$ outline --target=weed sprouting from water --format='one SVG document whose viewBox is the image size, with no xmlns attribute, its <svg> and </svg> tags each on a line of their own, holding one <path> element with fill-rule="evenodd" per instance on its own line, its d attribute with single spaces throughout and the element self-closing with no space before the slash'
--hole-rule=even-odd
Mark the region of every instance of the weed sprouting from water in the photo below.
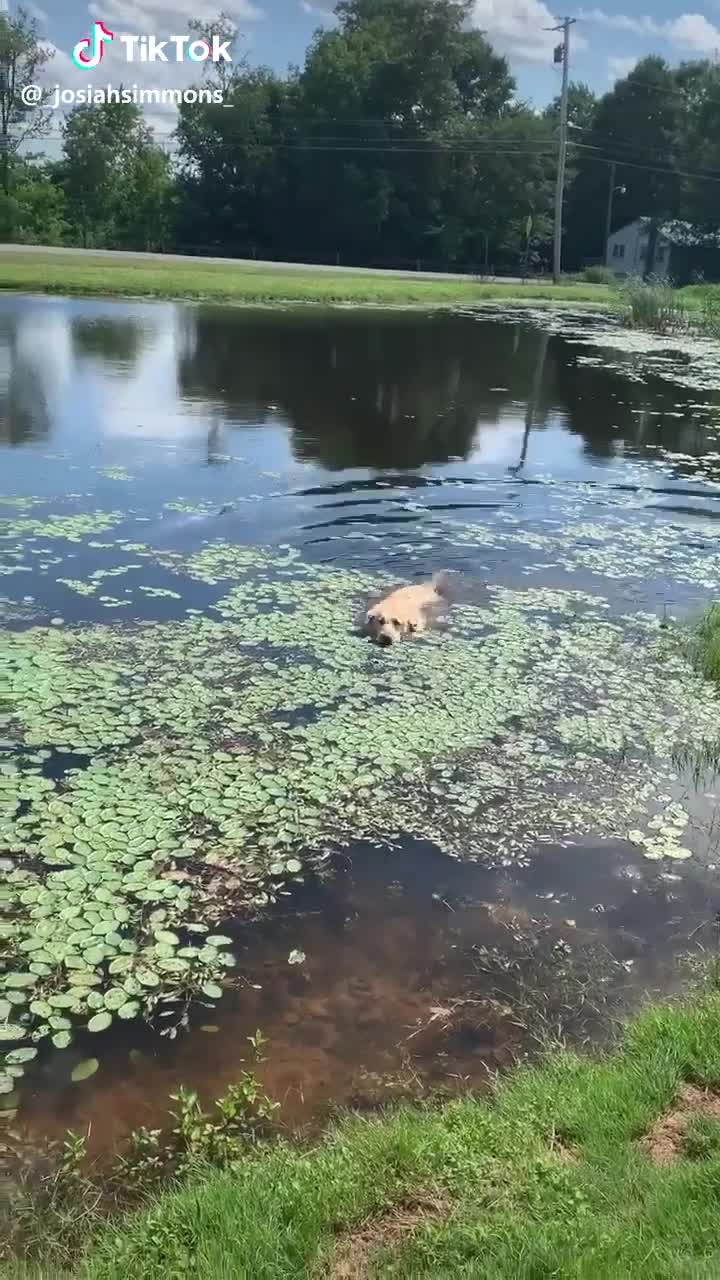
<svg viewBox="0 0 720 1280">
<path fill-rule="evenodd" d="M 35 1160 L 27 1160 L 19 1135 L 9 1134 L 10 1140 L 17 1136 L 19 1172 L 8 1162 L 15 1179 L 3 1216 L 3 1255 L 30 1262 L 40 1257 L 59 1274 L 87 1245 L 88 1239 L 109 1215 L 133 1207 L 164 1184 L 182 1179 L 199 1167 L 225 1169 L 269 1137 L 278 1103 L 266 1095 L 253 1069 L 248 1069 L 215 1103 L 211 1112 L 204 1112 L 197 1093 L 181 1086 L 170 1098 L 174 1105 L 171 1130 L 140 1128 L 134 1131 L 109 1168 L 88 1167 L 87 1137 L 68 1130 L 60 1143 L 48 1143 Z M 265 1040 L 260 1031 L 249 1038 L 256 1064 L 261 1061 Z"/>
<path fill-rule="evenodd" d="M 652 280 L 647 282 L 637 278 L 632 278 L 623 285 L 621 292 L 626 308 L 624 320 L 627 327 L 648 330 L 661 334 L 671 334 L 685 332 L 689 326 L 688 312 L 683 302 L 671 284 L 661 280 Z"/>
<path fill-rule="evenodd" d="M 691 634 L 688 647 L 690 656 L 696 668 L 705 679 L 720 687 L 720 604 L 713 604 L 706 609 L 695 629 Z M 713 781 L 720 776 L 720 734 L 674 752 L 675 765 L 682 770 L 689 770 L 694 785 L 697 789 L 707 780 Z"/>
<path fill-rule="evenodd" d="M 720 686 L 720 604 L 713 604 L 705 612 L 697 628 L 694 647 L 696 664 L 705 677 Z"/>
</svg>

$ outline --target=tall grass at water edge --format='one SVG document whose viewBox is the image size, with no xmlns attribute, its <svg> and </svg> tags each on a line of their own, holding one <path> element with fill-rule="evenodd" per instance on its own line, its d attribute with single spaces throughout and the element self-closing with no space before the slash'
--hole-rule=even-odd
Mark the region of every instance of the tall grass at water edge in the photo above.
<svg viewBox="0 0 720 1280">
<path fill-rule="evenodd" d="M 678 289 L 668 280 L 631 278 L 617 286 L 623 313 L 624 322 L 627 327 L 667 335 L 693 333 L 720 338 L 720 285 L 696 285 Z"/>
<path fill-rule="evenodd" d="M 671 283 L 659 280 L 646 281 L 632 278 L 619 287 L 624 306 L 624 322 L 627 327 L 652 331 L 661 334 L 686 332 L 690 325 L 688 309 L 683 299 Z M 701 320 L 699 316 L 693 318 L 695 323 Z"/>
<path fill-rule="evenodd" d="M 699 623 L 694 637 L 693 648 L 695 661 L 698 668 L 706 678 L 712 681 L 720 687 L 720 604 L 715 603 L 707 608 Z"/>
</svg>

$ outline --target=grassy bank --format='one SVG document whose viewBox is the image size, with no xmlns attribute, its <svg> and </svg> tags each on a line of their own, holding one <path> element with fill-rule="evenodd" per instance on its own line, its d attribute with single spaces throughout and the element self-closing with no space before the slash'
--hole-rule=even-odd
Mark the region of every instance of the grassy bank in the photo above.
<svg viewBox="0 0 720 1280">
<path fill-rule="evenodd" d="M 405 305 L 446 305 L 497 300 L 536 302 L 543 301 L 609 305 L 614 295 L 606 286 L 583 284 L 482 284 L 471 280 L 429 280 L 395 277 L 274 269 L 254 269 L 244 264 L 235 266 L 209 264 L 189 259 L 187 263 L 103 258 L 92 257 L 7 253 L 0 252 L 0 289 L 42 293 L 186 299 L 248 303 L 299 302 Z"/>
<path fill-rule="evenodd" d="M 720 1187 L 720 1121 L 705 1111 L 720 1083 L 720 995 L 710 991 L 688 1005 L 647 1011 L 628 1026 L 621 1047 L 610 1057 L 594 1061 L 555 1051 L 543 1065 L 516 1071 L 499 1084 L 493 1098 L 457 1101 L 439 1109 L 405 1107 L 382 1118 L 346 1120 L 310 1152 L 279 1145 L 226 1171 L 198 1174 L 184 1186 L 161 1196 L 142 1213 L 105 1230 L 72 1275 L 90 1280 L 151 1280 L 191 1276 L 200 1280 L 287 1280 L 291 1277 L 471 1277 L 475 1280 L 517 1280 L 554 1276 L 591 1280 L 707 1278 L 720 1274 L 720 1241 L 717 1228 Z M 55 1268 L 29 1274 L 57 1278 Z"/>
</svg>

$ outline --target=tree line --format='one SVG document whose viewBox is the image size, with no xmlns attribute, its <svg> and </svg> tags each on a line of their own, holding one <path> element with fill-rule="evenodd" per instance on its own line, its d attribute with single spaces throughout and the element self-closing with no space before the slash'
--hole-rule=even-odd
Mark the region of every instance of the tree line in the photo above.
<svg viewBox="0 0 720 1280">
<path fill-rule="evenodd" d="M 47 58 L 34 17 L 0 15 L 0 137 L 3 165 L 0 187 L 0 235 L 2 240 L 327 262 L 501 270 L 538 269 L 549 263 L 559 110 L 557 99 L 540 113 L 521 101 L 507 62 L 469 22 L 473 0 L 338 0 L 335 29 L 316 32 L 302 64 L 283 75 L 242 61 L 210 71 L 210 84 L 223 90 L 224 103 L 182 104 L 172 135 L 157 136 L 132 101 L 76 107 L 60 126 L 61 157 L 52 159 L 36 150 L 53 125 L 45 103 L 30 111 L 22 106 L 21 90 Z M 720 68 L 705 60 L 673 66 L 648 56 L 601 98 L 581 84 L 570 85 L 570 163 L 565 211 L 564 266 L 574 269 L 603 255 L 608 192 L 614 189 L 613 225 L 647 214 L 657 227 L 665 220 L 688 220 L 709 234 L 720 227 Z M 209 32 L 231 40 L 236 35 L 229 18 L 221 14 Z"/>
</svg>

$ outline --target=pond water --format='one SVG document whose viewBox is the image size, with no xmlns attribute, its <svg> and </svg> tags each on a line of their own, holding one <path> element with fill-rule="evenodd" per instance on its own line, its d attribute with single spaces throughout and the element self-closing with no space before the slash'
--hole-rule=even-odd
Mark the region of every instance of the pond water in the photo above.
<svg viewBox="0 0 720 1280">
<path fill-rule="evenodd" d="M 271 1040 L 262 1076 L 289 1125 L 313 1120 L 336 1102 L 362 1105 L 423 1084 L 473 1087 L 552 1031 L 581 1042 L 598 1037 L 647 990 L 673 990 L 686 952 L 714 946 L 718 907 L 714 777 L 682 765 L 690 750 L 719 737 L 715 694 L 693 673 L 678 631 L 720 588 L 720 362 L 709 349 L 668 350 L 658 339 L 629 340 L 604 316 L 486 310 L 473 313 L 283 310 L 7 297 L 0 299 L 0 606 L 4 628 L 0 677 L 10 696 L 0 776 L 0 838 L 8 922 L 1 928 L 7 967 L 0 999 L 5 1114 L 34 1136 L 91 1125 L 91 1147 L 103 1152 L 136 1125 L 162 1123 L 170 1091 L 183 1081 L 211 1099 L 236 1078 L 256 1027 Z M 454 606 L 439 630 L 388 653 L 373 650 L 357 632 L 357 614 L 372 591 L 443 569 L 452 575 Z M 92 1055 L 100 1064 L 91 1078 L 73 1084 L 72 1071 Z"/>
</svg>

